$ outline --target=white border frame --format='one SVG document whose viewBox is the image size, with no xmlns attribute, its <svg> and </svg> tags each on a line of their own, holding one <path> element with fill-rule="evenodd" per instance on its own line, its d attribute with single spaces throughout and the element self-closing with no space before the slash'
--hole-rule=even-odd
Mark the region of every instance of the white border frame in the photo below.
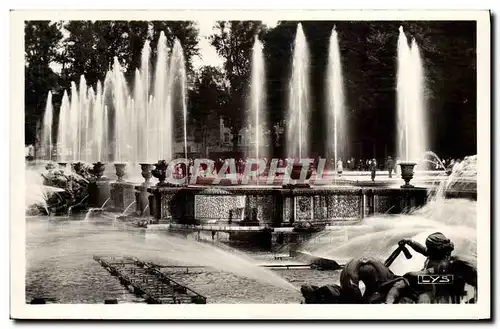
<svg viewBox="0 0 500 329">
<path fill-rule="evenodd" d="M 491 304 L 490 224 L 491 218 L 490 209 L 491 153 L 490 114 L 491 110 L 490 97 L 490 11 L 430 10 L 426 11 L 418 10 L 276 10 L 197 10 L 115 10 L 111 11 L 95 10 L 52 10 L 40 11 L 17 10 L 10 13 L 10 86 L 11 105 L 10 176 L 16 179 L 10 183 L 11 206 L 10 223 L 11 264 L 10 271 L 11 317 L 27 319 L 200 319 L 361 319 L 480 319 L 490 318 Z M 295 305 L 281 304 L 275 305 L 255 304 L 159 305 L 125 304 L 113 305 L 81 304 L 77 305 L 49 304 L 41 306 L 25 304 L 25 228 L 24 199 L 25 188 L 23 135 L 24 107 L 24 20 L 77 20 L 82 19 L 101 20 L 202 20 L 208 17 L 212 20 L 222 19 L 243 20 L 254 19 L 309 20 L 477 20 L 477 131 L 478 177 L 477 224 L 478 284 L 479 300 L 477 304 L 454 305 L 450 304 L 428 305 Z"/>
</svg>

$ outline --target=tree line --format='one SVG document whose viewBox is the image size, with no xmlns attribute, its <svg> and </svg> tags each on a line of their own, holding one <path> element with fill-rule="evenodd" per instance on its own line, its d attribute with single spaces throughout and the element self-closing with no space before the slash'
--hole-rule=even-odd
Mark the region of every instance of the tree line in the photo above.
<svg viewBox="0 0 500 329">
<path fill-rule="evenodd" d="M 26 57 L 25 84 L 26 143 L 34 143 L 37 137 L 37 125 L 43 114 L 47 92 L 51 89 L 56 94 L 54 98 L 56 113 L 63 90 L 70 88 L 70 81 L 77 81 L 82 73 L 90 86 L 103 79 L 115 56 L 126 70 L 126 76 L 132 82 L 134 68 L 139 67 L 144 41 L 150 40 L 153 64 L 156 54 L 156 44 L 161 30 L 165 32 L 170 47 L 177 37 L 183 45 L 189 79 L 189 110 L 190 126 L 199 142 L 208 143 L 210 133 L 218 124 L 221 117 L 233 133 L 233 146 L 237 147 L 237 135 L 243 126 L 248 104 L 252 48 L 256 34 L 264 44 L 267 88 L 266 105 L 270 126 L 281 127 L 286 123 L 287 97 L 294 40 L 298 21 L 284 21 L 271 28 L 259 21 L 217 21 L 209 38 L 211 44 L 223 61 L 223 68 L 206 66 L 197 69 L 193 68 L 193 58 L 202 55 L 198 47 L 199 33 L 196 22 L 188 21 L 74 21 L 64 22 L 28 21 L 25 25 L 25 53 Z M 396 88 L 398 27 L 403 26 L 409 39 L 415 38 L 420 48 L 425 72 L 427 105 L 432 149 L 443 156 L 461 156 L 476 152 L 476 37 L 475 22 L 413 21 L 356 22 L 346 21 L 302 21 L 310 53 L 312 121 L 315 128 L 310 137 L 313 152 L 321 154 L 326 132 L 323 118 L 327 109 L 324 92 L 330 35 L 334 26 L 338 33 L 345 92 L 346 115 L 350 133 L 351 156 L 371 156 L 376 148 L 378 154 L 384 150 L 392 155 L 396 149 Z M 272 133 L 275 152 L 281 153 L 280 133 Z M 53 62 L 61 67 L 60 72 L 53 72 Z"/>
</svg>

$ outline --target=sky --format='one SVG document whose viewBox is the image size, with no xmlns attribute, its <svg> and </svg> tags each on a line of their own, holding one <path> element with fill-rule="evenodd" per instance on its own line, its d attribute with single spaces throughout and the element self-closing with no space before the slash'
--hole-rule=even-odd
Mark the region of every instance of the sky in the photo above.
<svg viewBox="0 0 500 329">
<path fill-rule="evenodd" d="M 208 38 L 213 32 L 213 27 L 216 21 L 205 20 L 197 22 L 199 29 L 199 41 L 200 57 L 193 58 L 193 67 L 196 69 L 202 66 L 207 65 L 216 66 L 221 67 L 223 63 L 222 59 L 217 54 L 214 47 L 210 45 Z M 267 25 L 267 27 L 272 28 L 277 25 L 278 21 L 263 21 L 263 24 Z"/>
<path fill-rule="evenodd" d="M 193 68 L 197 69 L 202 66 L 207 65 L 222 67 L 223 62 L 221 57 L 217 55 L 215 48 L 210 45 L 208 38 L 213 32 L 213 28 L 215 21 L 206 20 L 198 22 L 199 32 L 199 41 L 200 57 L 196 56 L 193 60 Z"/>
<path fill-rule="evenodd" d="M 196 21 L 199 29 L 199 45 L 200 55 L 193 58 L 193 67 L 195 70 L 205 65 L 209 65 L 218 67 L 222 67 L 223 63 L 222 59 L 216 52 L 215 48 L 210 45 L 208 38 L 213 32 L 213 27 L 216 21 L 214 20 L 205 20 L 201 21 Z M 279 21 L 264 21 L 262 22 L 270 28 L 275 27 Z M 61 65 L 57 63 L 52 63 L 51 67 L 55 72 L 59 73 L 61 69 Z M 68 34 L 63 31 L 63 35 L 65 36 Z"/>
</svg>

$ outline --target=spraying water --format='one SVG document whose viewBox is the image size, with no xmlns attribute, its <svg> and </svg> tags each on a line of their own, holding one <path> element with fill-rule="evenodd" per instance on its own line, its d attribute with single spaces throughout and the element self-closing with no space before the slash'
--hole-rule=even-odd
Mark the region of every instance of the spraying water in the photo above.
<svg viewBox="0 0 500 329">
<path fill-rule="evenodd" d="M 57 136 L 57 140 L 58 148 L 57 152 L 58 156 L 58 160 L 62 162 L 66 162 L 70 160 L 70 154 L 72 146 L 70 143 L 70 134 L 69 132 L 71 123 L 70 110 L 70 102 L 67 91 L 64 91 L 59 116 L 59 120 Z"/>
<path fill-rule="evenodd" d="M 424 81 L 423 65 L 421 60 L 419 48 L 414 38 L 410 48 L 405 34 L 401 26 L 399 30 L 398 49 L 398 71 L 397 82 L 398 114 L 398 134 L 399 146 L 398 153 L 400 158 L 404 161 L 417 161 L 423 158 L 425 152 L 428 148 L 428 142 L 427 138 L 428 134 L 425 118 Z"/>
<path fill-rule="evenodd" d="M 127 212 L 130 208 L 132 206 L 137 202 L 135 201 L 134 201 L 130 203 L 124 210 L 122 214 L 123 216 L 127 214 Z"/>
<path fill-rule="evenodd" d="M 149 89 L 150 83 L 150 57 L 151 49 L 149 40 L 146 40 L 141 55 L 141 67 L 138 75 L 141 81 L 137 83 L 135 92 L 137 93 L 136 104 L 138 120 L 143 123 L 146 130 L 149 133 L 150 119 L 149 97 L 150 93 Z M 139 159 L 150 160 L 149 141 L 149 134 L 141 134 L 138 132 L 138 144 L 145 147 L 139 149 Z"/>
<path fill-rule="evenodd" d="M 182 48 L 178 39 L 176 39 L 173 46 L 172 55 L 172 74 L 174 79 L 172 83 L 174 87 L 180 89 L 180 102 L 182 110 L 183 124 L 183 132 L 184 152 L 184 156 L 186 160 L 188 158 L 187 153 L 187 94 L 186 96 L 187 81 L 185 67 L 185 61 L 183 52 Z"/>
<path fill-rule="evenodd" d="M 288 156 L 297 156 L 301 158 L 303 154 L 308 154 L 309 150 L 308 136 L 309 132 L 308 130 L 310 109 L 309 72 L 309 53 L 304 33 L 300 22 L 297 27 L 297 31 L 295 41 L 293 54 L 292 73 L 290 81 L 290 87 L 287 120 L 287 150 Z"/>
<path fill-rule="evenodd" d="M 43 185 L 43 176 L 41 175 L 45 170 L 44 166 L 31 166 L 25 170 L 25 204 L 26 210 L 33 206 L 38 206 L 43 207 L 48 214 L 50 214 L 49 210 L 47 206 L 47 200 L 52 193 L 63 192 L 65 190 L 60 188 L 49 186 Z"/>
<path fill-rule="evenodd" d="M 205 266 L 231 273 L 263 283 L 291 291 L 299 291 L 292 284 L 271 271 L 256 265 L 254 260 L 242 253 L 228 247 L 223 249 L 208 243 L 204 243 L 157 231 L 125 230 L 122 225 L 110 223 L 108 219 L 92 218 L 91 221 L 61 221 L 46 223 L 39 221 L 30 221 L 27 226 L 27 270 L 43 267 L 53 263 L 59 270 L 49 275 L 73 275 L 76 281 L 80 274 L 78 264 L 84 264 L 92 262 L 92 255 L 124 257 L 136 257 L 144 261 L 150 261 L 160 264 Z"/>
<path fill-rule="evenodd" d="M 49 91 L 48 95 L 43 119 L 42 130 L 41 144 L 43 152 L 43 157 L 48 160 L 51 160 L 52 156 L 53 141 L 52 140 L 52 130 L 53 114 L 52 97 L 52 93 L 53 92 Z"/>
<path fill-rule="evenodd" d="M 337 260 L 342 263 L 353 258 L 368 256 L 374 257 L 383 261 L 395 250 L 400 239 L 412 239 L 423 244 L 428 235 L 440 231 L 454 242 L 455 246 L 454 254 L 470 258 L 475 261 L 477 254 L 477 233 L 476 229 L 477 217 L 476 202 L 465 199 L 444 199 L 444 193 L 436 193 L 436 197 L 432 198 L 424 207 L 403 215 L 383 215 L 365 218 L 359 225 L 336 227 L 320 233 L 311 239 L 301 247 L 303 251 L 316 256 Z M 421 269 L 425 259 L 422 255 L 412 252 L 414 257 L 408 260 L 401 256 L 391 265 L 391 270 L 398 275 Z M 447 189 L 459 176 L 458 169 L 456 174 L 443 181 L 438 189 Z M 469 166 L 467 172 L 474 172 L 473 165 L 475 157 L 470 157 L 468 162 Z"/>
<path fill-rule="evenodd" d="M 111 197 L 107 198 L 103 204 L 100 208 L 100 209 L 104 209 L 105 205 L 109 202 L 111 198 L 109 198 Z"/>
<path fill-rule="evenodd" d="M 142 215 L 143 217 L 146 216 L 146 211 L 149 207 L 149 204 L 147 204 L 144 208 L 142 212 Z"/>
<path fill-rule="evenodd" d="M 164 140 L 163 135 L 172 128 L 171 118 L 171 108 L 169 90 L 168 86 L 170 82 L 168 78 L 168 54 L 167 41 L 164 33 L 162 32 L 159 38 L 157 48 L 158 57 L 156 63 L 156 72 L 154 80 L 154 94 L 153 101 L 155 110 L 151 112 L 151 121 L 149 121 L 153 126 L 153 130 L 151 135 L 154 147 L 154 157 L 157 159 L 171 159 L 171 149 L 170 140 Z"/>
<path fill-rule="evenodd" d="M 104 117 L 105 113 L 104 108 L 102 105 L 103 101 L 102 90 L 102 85 L 99 80 L 96 87 L 95 102 L 93 108 L 93 117 L 91 122 L 95 122 L 93 126 L 93 135 L 98 136 L 105 136 L 105 127 L 106 118 Z M 91 161 L 95 159 L 98 161 L 102 161 L 103 139 L 105 138 L 99 138 L 95 139 L 96 146 L 91 148 L 91 155 L 89 160 Z"/>
<path fill-rule="evenodd" d="M 265 69 L 263 49 L 263 45 L 256 35 L 252 52 L 251 86 L 250 95 L 250 110 L 246 119 L 247 123 L 247 126 L 253 128 L 253 137 L 254 147 L 253 154 L 248 154 L 248 155 L 257 159 L 268 156 L 267 143 L 265 133 L 267 129 L 267 120 L 263 114 L 265 111 Z"/>
<path fill-rule="evenodd" d="M 182 106 L 184 126 L 184 144 L 187 151 L 186 123 L 187 119 L 187 83 L 183 51 L 179 41 L 175 42 L 172 51 L 172 59 L 168 57 L 169 51 L 165 34 L 161 32 L 158 40 L 156 61 L 153 72 L 151 63 L 151 49 L 150 42 L 146 41 L 142 50 L 140 67 L 135 70 L 134 83 L 129 86 L 125 78 L 124 69 L 118 58 L 114 58 L 111 70 L 106 73 L 104 81 L 98 81 L 95 87 L 87 86 L 86 78 L 82 75 L 78 83 L 72 82 L 70 95 L 65 91 L 61 105 L 57 135 L 57 161 L 62 162 L 76 161 L 97 162 L 151 163 L 161 159 L 171 160 L 173 152 L 173 120 L 172 99 L 182 99 Z M 47 117 L 47 127 L 53 127 L 53 120 Z M 51 94 L 47 100 L 47 108 L 52 106 Z"/>
<path fill-rule="evenodd" d="M 345 118 L 343 84 L 341 63 L 338 36 L 337 31 L 333 28 L 330 39 L 326 86 L 327 104 L 327 129 L 328 135 L 326 155 L 330 158 L 333 156 L 336 165 L 341 151 L 347 143 L 346 125 Z"/>
</svg>

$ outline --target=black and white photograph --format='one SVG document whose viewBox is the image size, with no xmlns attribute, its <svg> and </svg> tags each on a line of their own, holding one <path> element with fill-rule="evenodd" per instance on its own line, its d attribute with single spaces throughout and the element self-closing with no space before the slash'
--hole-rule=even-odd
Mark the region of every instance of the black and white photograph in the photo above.
<svg viewBox="0 0 500 329">
<path fill-rule="evenodd" d="M 481 319 L 490 318 L 490 13 L 486 11 L 418 11 L 323 11 L 200 12 L 80 11 L 11 12 L 13 57 L 11 93 L 16 94 L 18 116 L 10 124 L 20 131 L 11 143 L 11 174 L 15 171 L 11 220 L 11 273 L 22 273 L 11 278 L 11 313 L 20 318 L 77 318 L 71 307 L 101 307 L 115 318 L 314 318 L 316 310 L 324 312 L 317 318 L 382 319 L 406 318 Z M 102 314 L 88 312 L 85 318 L 103 318 Z M 428 304 L 395 306 L 386 304 Z"/>
</svg>

